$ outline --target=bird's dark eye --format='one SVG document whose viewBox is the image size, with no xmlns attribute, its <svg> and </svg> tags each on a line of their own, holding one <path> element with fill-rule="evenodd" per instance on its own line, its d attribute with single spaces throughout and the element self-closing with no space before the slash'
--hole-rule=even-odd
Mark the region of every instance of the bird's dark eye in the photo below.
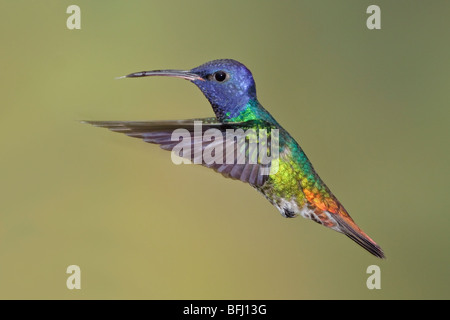
<svg viewBox="0 0 450 320">
<path fill-rule="evenodd" d="M 214 76 L 214 79 L 218 82 L 222 82 L 228 79 L 229 77 L 227 73 L 223 71 L 218 71 L 216 72 L 215 72 L 213 76 Z"/>
</svg>

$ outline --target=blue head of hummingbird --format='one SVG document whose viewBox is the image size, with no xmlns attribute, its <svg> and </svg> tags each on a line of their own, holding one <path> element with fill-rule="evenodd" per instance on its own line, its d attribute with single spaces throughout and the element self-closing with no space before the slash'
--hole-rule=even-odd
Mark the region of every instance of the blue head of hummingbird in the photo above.
<svg viewBox="0 0 450 320">
<path fill-rule="evenodd" d="M 250 100 L 256 100 L 256 89 L 254 80 L 251 71 L 244 65 L 232 59 L 222 59 L 208 62 L 198 67 L 188 70 L 165 70 L 145 71 L 130 74 L 124 77 L 128 78 L 154 76 L 165 76 L 182 78 L 190 81 L 198 87 L 209 101 L 217 118 L 223 121 L 234 118 L 244 109 Z"/>
<path fill-rule="evenodd" d="M 257 99 L 255 82 L 249 69 L 239 62 L 229 59 L 211 61 L 190 70 L 157 70 L 132 73 L 123 78 L 131 78 L 153 76 L 165 76 L 181 78 L 191 81 L 201 90 L 212 106 L 215 116 L 210 118 L 167 121 L 85 121 L 96 126 L 103 127 L 155 144 L 166 150 L 172 150 L 176 144 L 170 136 L 175 129 L 182 128 L 189 131 L 193 130 L 195 120 L 201 120 L 204 124 L 202 128 L 203 132 L 211 128 L 219 130 L 225 136 L 229 128 L 246 130 L 253 128 L 272 130 L 279 130 L 279 149 L 278 170 L 272 174 L 263 174 L 261 164 L 215 163 L 217 164 L 201 163 L 205 166 L 213 169 L 228 178 L 237 179 L 249 184 L 266 197 L 280 212 L 283 217 L 292 218 L 299 215 L 346 235 L 378 258 L 385 258 L 382 249 L 365 233 L 359 228 L 342 205 L 318 175 L 303 150 L 296 141 L 262 106 Z M 192 159 L 192 154 L 188 153 L 185 157 Z"/>
</svg>

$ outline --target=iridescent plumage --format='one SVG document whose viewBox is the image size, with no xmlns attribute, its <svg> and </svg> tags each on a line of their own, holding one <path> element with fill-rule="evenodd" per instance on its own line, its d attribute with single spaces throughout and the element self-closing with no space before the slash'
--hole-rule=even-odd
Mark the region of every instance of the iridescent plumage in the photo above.
<svg viewBox="0 0 450 320">
<path fill-rule="evenodd" d="M 232 128 L 240 128 L 245 130 L 250 128 L 267 129 L 270 133 L 274 128 L 279 130 L 279 159 L 277 173 L 266 176 L 257 174 L 264 167 L 260 164 L 247 165 L 231 164 L 202 164 L 219 172 L 225 176 L 247 182 L 261 193 L 279 210 L 284 217 L 291 218 L 300 215 L 346 235 L 377 257 L 384 258 L 384 254 L 380 247 L 357 226 L 344 208 L 317 174 L 306 155 L 298 144 L 259 103 L 256 96 L 256 89 L 252 74 L 244 65 L 234 60 L 226 59 L 211 61 L 189 71 L 167 70 L 148 71 L 131 74 L 125 77 L 162 76 L 172 76 L 186 79 L 197 85 L 211 104 L 216 116 L 212 118 L 170 121 L 129 122 L 119 121 L 88 121 L 88 123 L 140 138 L 147 142 L 159 144 L 163 149 L 170 150 L 176 145 L 171 139 L 171 133 L 179 127 L 193 132 L 194 120 L 202 120 L 204 132 L 209 129 L 217 129 L 225 135 L 226 130 Z M 193 157 L 190 153 L 187 158 Z"/>
</svg>

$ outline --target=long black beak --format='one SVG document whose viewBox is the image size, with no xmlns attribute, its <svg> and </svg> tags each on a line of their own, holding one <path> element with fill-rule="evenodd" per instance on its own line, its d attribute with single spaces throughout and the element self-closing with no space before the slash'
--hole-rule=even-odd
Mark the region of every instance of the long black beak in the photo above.
<svg viewBox="0 0 450 320">
<path fill-rule="evenodd" d="M 197 74 L 193 73 L 189 71 L 177 70 L 154 70 L 152 71 L 145 71 L 128 74 L 129 75 L 119 77 L 116 79 L 125 78 L 134 78 L 138 77 L 155 76 L 164 76 L 180 78 L 192 81 L 194 80 L 198 80 L 205 81 L 202 77 Z"/>
</svg>

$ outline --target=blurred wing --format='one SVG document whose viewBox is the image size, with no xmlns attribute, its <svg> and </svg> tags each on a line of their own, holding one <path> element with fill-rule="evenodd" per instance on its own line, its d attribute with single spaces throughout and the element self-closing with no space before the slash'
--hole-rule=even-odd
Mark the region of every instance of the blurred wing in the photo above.
<svg viewBox="0 0 450 320">
<path fill-rule="evenodd" d="M 237 179 L 255 186 L 261 186 L 266 182 L 271 163 L 263 164 L 258 161 L 249 161 L 250 157 L 254 160 L 259 148 L 259 141 L 257 137 L 248 134 L 247 129 L 266 129 L 270 138 L 271 125 L 266 122 L 258 120 L 236 123 L 223 123 L 217 122 L 216 118 L 197 119 L 166 121 L 83 121 L 98 127 L 107 128 L 115 132 L 123 133 L 131 137 L 140 138 L 146 142 L 160 145 L 162 149 L 176 152 L 177 155 L 190 161 L 213 169 L 228 178 Z M 245 143 L 241 144 L 236 143 L 230 144 L 230 140 L 227 141 L 227 130 L 232 130 L 235 137 L 234 143 L 242 138 Z M 208 160 L 204 155 L 205 151 L 215 159 L 215 161 Z M 190 135 L 190 139 L 181 138 L 186 134 Z M 201 121 L 201 126 L 195 125 L 195 121 Z M 217 154 L 216 150 L 223 150 Z"/>
</svg>

